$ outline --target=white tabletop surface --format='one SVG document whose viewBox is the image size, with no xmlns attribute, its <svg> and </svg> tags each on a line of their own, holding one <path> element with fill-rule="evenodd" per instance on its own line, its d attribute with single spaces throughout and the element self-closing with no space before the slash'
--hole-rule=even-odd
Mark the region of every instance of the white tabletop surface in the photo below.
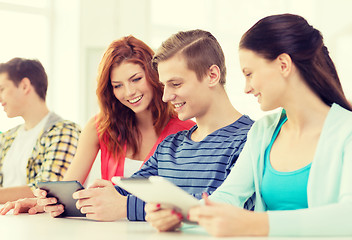
<svg viewBox="0 0 352 240">
<path fill-rule="evenodd" d="M 111 239 L 126 240 L 124 239 L 132 240 L 136 239 L 143 240 L 159 240 L 180 239 L 184 240 L 209 239 L 220 239 L 191 230 L 187 232 L 177 232 L 159 233 L 146 222 L 130 222 L 126 220 L 122 220 L 113 222 L 101 222 L 91 221 L 84 218 L 53 218 L 49 215 L 45 213 L 43 214 L 31 215 L 25 214 L 0 216 L 0 239 L 3 240 L 43 240 L 61 240 L 80 239 L 84 240 L 97 239 L 106 240 Z M 258 240 L 270 238 L 231 238 L 239 240 L 242 239 L 249 240 L 253 239 Z M 300 238 L 300 240 L 305 239 L 319 239 L 317 238 Z M 285 238 L 272 238 L 277 240 Z M 334 238 L 322 238 L 325 240 Z M 335 238 L 340 240 L 345 238 Z M 286 238 L 292 240 L 295 238 Z"/>
</svg>

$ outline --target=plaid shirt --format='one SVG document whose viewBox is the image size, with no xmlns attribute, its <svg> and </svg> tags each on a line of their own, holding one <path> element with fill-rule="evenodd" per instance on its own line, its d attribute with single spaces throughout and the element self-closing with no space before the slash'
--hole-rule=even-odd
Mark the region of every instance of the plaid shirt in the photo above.
<svg viewBox="0 0 352 240">
<path fill-rule="evenodd" d="M 49 118 L 45 126 L 37 140 L 27 164 L 27 185 L 33 189 L 36 188 L 36 183 L 43 181 L 57 181 L 62 179 L 76 152 L 80 131 L 80 127 L 76 124 L 70 121 L 64 120 L 54 113 L 50 113 Z M 2 171 L 3 162 L 6 155 L 17 135 L 20 125 L 14 128 L 0 134 L 0 187 L 2 186 L 4 173 Z"/>
</svg>

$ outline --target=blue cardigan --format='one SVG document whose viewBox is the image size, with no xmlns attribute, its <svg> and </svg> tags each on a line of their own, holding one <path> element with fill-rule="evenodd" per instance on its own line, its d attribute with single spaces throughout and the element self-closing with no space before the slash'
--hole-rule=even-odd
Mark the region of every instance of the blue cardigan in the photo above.
<svg viewBox="0 0 352 240">
<path fill-rule="evenodd" d="M 333 104 L 326 118 L 312 163 L 308 183 L 307 193 L 308 197 L 308 208 L 290 211 L 268 211 L 270 231 L 269 236 L 352 236 L 352 113 L 336 104 Z M 285 111 L 269 115 L 256 122 L 249 132 L 245 146 L 236 164 L 225 181 L 211 196 L 212 200 L 228 203 L 242 207 L 244 202 L 256 191 L 256 200 L 255 211 L 266 211 L 266 207 L 260 193 L 263 173 L 264 153 L 267 146 L 280 119 L 285 115 Z"/>
</svg>

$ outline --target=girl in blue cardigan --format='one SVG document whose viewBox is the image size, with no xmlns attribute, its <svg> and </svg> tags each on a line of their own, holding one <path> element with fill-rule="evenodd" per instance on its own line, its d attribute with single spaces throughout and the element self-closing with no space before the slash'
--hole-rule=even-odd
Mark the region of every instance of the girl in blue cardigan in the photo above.
<svg viewBox="0 0 352 240">
<path fill-rule="evenodd" d="M 217 236 L 237 236 L 241 235 L 272 236 L 352 236 L 352 107 L 345 97 L 335 67 L 323 42 L 323 38 L 320 32 L 308 24 L 305 19 L 296 15 L 284 14 L 266 17 L 258 22 L 244 34 L 240 42 L 239 51 L 241 68 L 246 79 L 245 93 L 252 94 L 257 98 L 262 110 L 266 111 L 281 108 L 279 112 L 266 116 L 254 124 L 248 135 L 248 139 L 237 163 L 224 183 L 208 198 L 204 196 L 204 205 L 191 209 L 189 219 L 197 222 L 211 234 Z M 244 202 L 254 193 L 256 193 L 256 204 L 254 212 L 242 209 Z"/>
<path fill-rule="evenodd" d="M 190 220 L 196 221 L 211 234 L 217 236 L 236 236 L 240 235 L 273 236 L 352 236 L 352 107 L 345 97 L 335 67 L 323 42 L 323 38 L 320 32 L 308 24 L 306 20 L 296 15 L 284 14 L 266 17 L 258 22 L 244 34 L 241 40 L 239 50 L 241 68 L 246 78 L 245 93 L 255 95 L 263 111 L 283 108 L 280 112 L 266 116 L 254 124 L 248 135 L 248 139 L 237 163 L 224 183 L 208 198 L 204 196 L 205 205 L 190 210 Z M 256 204 L 254 212 L 242 209 L 244 201 L 256 192 Z"/>
</svg>

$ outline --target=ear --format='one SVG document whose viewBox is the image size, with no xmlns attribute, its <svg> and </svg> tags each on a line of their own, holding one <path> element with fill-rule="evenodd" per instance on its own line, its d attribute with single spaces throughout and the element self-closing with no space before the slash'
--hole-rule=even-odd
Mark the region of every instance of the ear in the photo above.
<svg viewBox="0 0 352 240">
<path fill-rule="evenodd" d="M 23 93 L 27 94 L 31 91 L 32 87 L 30 79 L 29 79 L 26 77 L 22 79 L 19 84 L 19 88 L 20 88 L 25 92 Z"/>
<path fill-rule="evenodd" d="M 211 87 L 215 86 L 219 83 L 221 75 L 221 72 L 218 66 L 217 65 L 213 65 L 209 67 L 208 72 L 208 77 L 209 77 L 208 81 L 208 85 Z"/>
<path fill-rule="evenodd" d="M 277 58 L 282 75 L 285 77 L 289 76 L 292 70 L 292 61 L 291 57 L 287 54 L 285 53 L 281 53 Z"/>
</svg>

